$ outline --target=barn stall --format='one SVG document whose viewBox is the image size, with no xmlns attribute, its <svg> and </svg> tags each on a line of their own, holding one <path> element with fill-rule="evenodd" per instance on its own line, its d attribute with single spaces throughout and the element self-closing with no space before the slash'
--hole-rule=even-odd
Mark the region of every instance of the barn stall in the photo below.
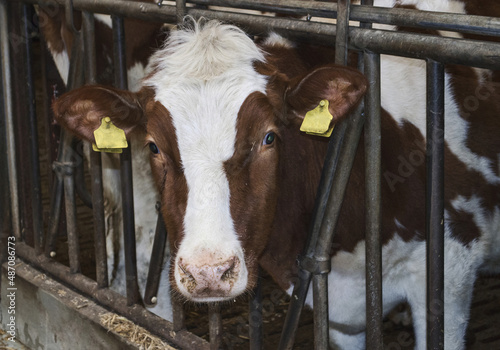
<svg viewBox="0 0 500 350">
<path fill-rule="evenodd" d="M 430 145 L 442 145 L 444 64 L 460 64 L 498 70 L 499 44 L 495 41 L 458 40 L 409 32 L 399 33 L 370 29 L 374 23 L 466 33 L 494 38 L 500 36 L 500 25 L 497 18 L 419 12 L 415 10 L 372 8 L 367 0 L 361 6 L 342 1 L 337 3 L 306 2 L 200 1 L 155 4 L 134 2 L 77 0 L 37 2 L 1 1 L 2 81 L 3 138 L 2 149 L 2 186 L 2 262 L 2 326 L 9 324 L 8 282 L 16 283 L 16 337 L 32 348 L 69 348 L 76 336 L 89 342 L 87 347 L 113 348 L 134 347 L 133 341 L 160 342 L 158 346 L 190 349 L 203 348 L 283 348 L 326 349 L 328 341 L 328 315 L 325 283 L 329 267 L 328 255 L 341 203 L 330 198 L 342 198 L 363 126 L 368 155 L 366 164 L 368 201 L 367 220 L 367 275 L 368 303 L 367 348 L 412 348 L 411 329 L 383 319 L 381 307 L 380 209 L 380 114 L 379 77 L 380 53 L 425 59 L 428 66 L 428 108 L 435 112 L 428 115 Z M 79 37 L 81 53 L 71 60 L 68 89 L 96 80 L 93 13 L 113 14 L 114 85 L 126 88 L 124 18 L 174 24 L 185 15 L 218 19 L 238 24 L 249 33 L 259 36 L 270 28 L 293 39 L 336 47 L 336 64 L 347 64 L 347 48 L 359 52 L 359 66 L 372 84 L 364 103 L 364 113 L 359 110 L 350 118 L 337 126 L 331 139 L 308 246 L 301 259 L 301 275 L 291 300 L 262 274 L 260 285 L 251 299 L 237 300 L 234 304 L 203 308 L 172 299 L 172 320 L 163 320 L 144 307 L 154 305 L 158 294 L 158 278 L 162 268 L 166 233 L 158 219 L 144 296 L 138 287 L 130 153 L 126 150 L 120 157 L 124 219 L 123 225 L 126 278 L 126 294 L 122 295 L 109 287 L 100 158 L 97 153 L 90 153 L 91 171 L 87 169 L 83 146 L 60 131 L 50 115 L 50 104 L 65 88 L 55 72 L 42 37 L 38 33 L 40 23 L 32 5 L 43 6 L 57 15 L 60 5 L 82 11 L 81 29 L 74 29 Z M 431 147 L 428 157 L 430 180 L 427 196 L 428 218 L 429 265 L 428 300 L 442 300 L 443 274 L 443 147 Z M 494 276 L 478 279 L 467 343 L 470 349 L 494 348 L 499 345 L 500 283 Z M 443 308 L 438 312 L 428 312 L 428 348 L 442 348 Z M 315 292 L 315 313 L 302 309 L 305 293 L 311 281 Z M 81 320 L 76 328 L 65 328 L 74 317 Z M 9 266 L 15 269 L 15 279 L 9 279 Z"/>
</svg>

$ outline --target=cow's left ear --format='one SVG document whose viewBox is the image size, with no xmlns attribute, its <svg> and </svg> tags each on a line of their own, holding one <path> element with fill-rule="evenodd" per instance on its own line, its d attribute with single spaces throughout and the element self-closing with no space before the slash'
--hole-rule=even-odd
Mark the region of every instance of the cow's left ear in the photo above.
<svg viewBox="0 0 500 350">
<path fill-rule="evenodd" d="M 95 142 L 94 136 L 94 132 L 101 124 L 101 120 L 106 117 L 110 118 L 114 125 L 123 130 L 128 135 L 131 131 L 137 127 L 145 127 L 146 119 L 143 106 L 152 93 L 144 88 L 136 94 L 132 92 L 99 85 L 92 85 L 75 89 L 63 95 L 53 103 L 53 109 L 56 120 L 64 127 L 80 138 L 90 142 Z"/>
<path fill-rule="evenodd" d="M 329 110 L 333 117 L 333 123 L 337 122 L 345 116 L 354 107 L 358 104 L 365 92 L 368 84 L 366 78 L 358 71 L 349 67 L 332 65 L 317 68 L 305 75 L 291 80 L 285 94 L 285 100 L 288 118 L 297 119 L 302 120 L 307 112 L 317 107 L 321 100 L 329 100 Z"/>
</svg>

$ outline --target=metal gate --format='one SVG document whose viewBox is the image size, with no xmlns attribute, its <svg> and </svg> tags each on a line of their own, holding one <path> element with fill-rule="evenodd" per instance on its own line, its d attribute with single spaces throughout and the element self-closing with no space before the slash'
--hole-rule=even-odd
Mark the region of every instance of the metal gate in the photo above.
<svg viewBox="0 0 500 350">
<path fill-rule="evenodd" d="M 125 151 L 121 157 L 121 172 L 123 188 L 124 227 L 127 277 L 127 298 L 109 290 L 107 276 L 100 156 L 94 152 L 91 159 L 92 188 L 87 200 L 93 209 L 95 236 L 96 278 L 92 279 L 81 274 L 78 238 L 76 229 L 75 188 L 76 168 L 67 151 L 72 139 L 63 133 L 60 140 L 62 147 L 52 166 L 56 174 L 51 179 L 50 223 L 46 233 L 43 228 L 42 211 L 41 166 L 39 162 L 36 108 L 49 109 L 50 100 L 42 106 L 35 106 L 31 36 L 34 12 L 32 5 L 56 6 L 60 5 L 82 11 L 83 25 L 81 31 L 74 32 L 81 37 L 83 55 L 71 63 L 69 87 L 95 82 L 94 13 L 112 14 L 113 25 L 115 68 L 115 86 L 126 89 L 123 17 L 174 24 L 186 15 L 228 21 L 242 26 L 251 34 L 263 33 L 270 29 L 294 39 L 336 47 L 336 64 L 346 64 L 348 48 L 359 52 L 359 67 L 371 83 L 363 106 L 336 127 L 330 143 L 316 203 L 309 241 L 300 263 L 299 283 L 295 287 L 280 343 L 280 349 L 291 349 L 305 297 L 311 281 L 314 289 L 314 333 L 316 349 L 328 349 L 328 303 L 327 276 L 330 269 L 329 252 L 344 193 L 361 132 L 365 130 L 367 214 L 366 220 L 367 280 L 367 349 L 382 349 L 382 301 L 380 224 L 380 54 L 387 54 L 422 59 L 427 61 L 427 166 L 428 186 L 427 190 L 428 300 L 443 301 L 444 179 L 444 65 L 450 63 L 493 69 L 500 69 L 500 44 L 489 41 L 462 40 L 400 31 L 396 32 L 371 29 L 374 23 L 500 37 L 500 21 L 496 18 L 438 13 L 429 13 L 408 9 L 389 9 L 372 7 L 373 1 L 363 0 L 359 6 L 344 0 L 333 3 L 295 1 L 199 0 L 160 4 L 106 0 L 73 0 L 31 1 L 0 0 L 0 24 L 3 92 L 0 105 L 5 111 L 1 126 L 5 136 L 0 143 L 0 176 L 10 181 L 2 181 L 1 204 L 2 216 L 2 243 L 7 242 L 7 235 L 12 232 L 16 240 L 17 256 L 96 300 L 179 347 L 189 349 L 218 349 L 221 345 L 222 320 L 216 307 L 210 309 L 210 344 L 184 330 L 182 305 L 174 304 L 174 318 L 172 323 L 153 315 L 137 304 L 140 298 L 136 281 L 135 245 L 130 151 Z M 60 228 L 59 218 L 64 199 L 69 255 L 69 266 L 55 262 L 51 255 L 56 234 Z M 444 343 L 443 308 L 437 312 L 428 304 L 428 349 L 441 349 Z M 250 341 L 252 349 L 262 349 L 262 325 L 254 318 L 261 313 L 260 293 L 256 292 L 251 304 Z M 165 244 L 165 234 L 160 219 L 150 269 L 151 277 L 158 273 L 162 259 L 162 248 Z M 305 18 L 301 20 L 286 17 L 258 16 L 232 11 L 236 9 L 271 12 Z M 151 300 L 158 287 L 152 278 L 144 300 Z M 228 11 L 211 10 L 209 6 L 223 7 Z M 335 23 L 324 23 L 317 19 L 335 19 Z M 82 65 L 86 67 L 84 79 L 80 74 Z M 360 26 L 350 26 L 349 21 L 358 21 Z M 7 260 L 7 254 L 2 250 L 2 261 Z M 85 188 L 79 190 L 85 198 Z"/>
</svg>

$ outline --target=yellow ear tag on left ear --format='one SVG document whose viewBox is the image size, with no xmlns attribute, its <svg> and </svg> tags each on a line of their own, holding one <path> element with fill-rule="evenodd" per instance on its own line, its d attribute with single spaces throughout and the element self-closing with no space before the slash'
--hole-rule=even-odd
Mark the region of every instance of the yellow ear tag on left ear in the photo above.
<svg viewBox="0 0 500 350">
<path fill-rule="evenodd" d="M 329 111 L 329 104 L 328 100 L 322 100 L 316 108 L 306 113 L 302 124 L 301 125 L 300 130 L 307 134 L 325 137 L 330 137 L 334 128 L 334 124 L 332 124 L 333 117 Z"/>
<path fill-rule="evenodd" d="M 122 149 L 128 147 L 128 143 L 126 139 L 125 132 L 121 129 L 115 126 L 111 121 L 110 117 L 106 117 L 101 120 L 101 124 L 99 128 L 94 131 L 95 143 L 92 144 L 93 150 L 99 152 L 118 153 L 122 153 Z"/>
</svg>

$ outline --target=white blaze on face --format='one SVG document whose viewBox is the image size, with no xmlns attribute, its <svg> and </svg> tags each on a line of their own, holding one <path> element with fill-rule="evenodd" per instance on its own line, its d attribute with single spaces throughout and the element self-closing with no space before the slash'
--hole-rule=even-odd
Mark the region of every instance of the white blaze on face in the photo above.
<svg viewBox="0 0 500 350">
<path fill-rule="evenodd" d="M 201 30 L 197 25 L 194 31 L 175 32 L 169 40 L 168 46 L 154 57 L 158 68 L 157 73 L 147 82 L 156 89 L 156 99 L 166 107 L 170 114 L 175 128 L 182 165 L 188 188 L 188 194 L 184 225 L 184 237 L 178 249 L 174 273 L 177 285 L 183 294 L 197 301 L 221 300 L 236 296 L 246 289 L 247 274 L 242 247 L 235 230 L 230 210 L 230 196 L 229 184 L 224 168 L 224 162 L 231 158 L 234 152 L 238 111 L 249 94 L 255 91 L 265 92 L 266 79 L 253 70 L 253 61 L 264 59 L 262 54 L 248 37 L 235 27 L 209 22 Z M 187 270 L 200 271 L 208 266 L 210 270 L 235 258 L 235 276 L 230 286 L 220 287 L 220 296 L 215 292 L 204 296 L 186 287 L 181 280 L 183 271 L 179 263 Z M 207 280 L 197 285 L 213 284 L 218 282 Z"/>
</svg>

